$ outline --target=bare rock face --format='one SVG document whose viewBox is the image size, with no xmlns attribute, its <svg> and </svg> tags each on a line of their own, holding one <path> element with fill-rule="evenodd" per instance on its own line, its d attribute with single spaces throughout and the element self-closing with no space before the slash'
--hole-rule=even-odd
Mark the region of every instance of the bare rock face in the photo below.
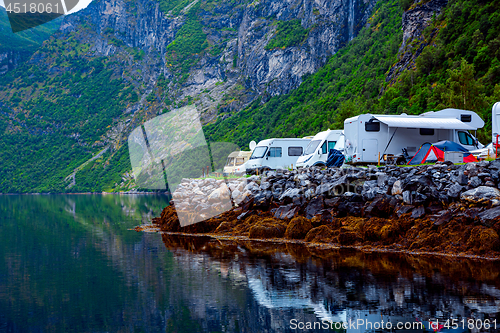
<svg viewBox="0 0 500 333">
<path fill-rule="evenodd" d="M 3 51 L 5 52 L 0 52 L 0 75 L 4 74 L 8 71 L 16 67 L 21 60 L 21 56 L 20 52 L 14 51 Z"/>
<path fill-rule="evenodd" d="M 208 44 L 218 47 L 193 56 L 196 60 L 189 70 L 184 81 L 178 81 L 179 76 L 165 58 L 168 45 L 174 42 L 180 29 L 187 21 L 187 8 L 178 15 L 162 13 L 158 2 L 143 0 L 132 2 L 121 0 L 100 0 L 94 2 L 86 9 L 65 19 L 60 29 L 60 36 L 72 33 L 79 36 L 79 41 L 90 44 L 88 56 L 112 56 L 120 68 L 123 77 L 146 88 L 142 93 L 144 97 L 155 91 L 155 85 L 161 73 L 167 78 L 168 86 L 163 88 L 157 108 L 161 110 L 179 106 L 179 102 L 192 100 L 202 112 L 203 122 L 209 122 L 219 113 L 240 110 L 260 95 L 265 100 L 272 96 L 286 93 L 299 86 L 304 75 L 313 73 L 326 63 L 327 59 L 353 38 L 367 21 L 377 0 L 300 0 L 222 1 L 208 5 L 202 0 L 197 19 L 202 25 Z M 278 21 L 288 21 L 298 19 L 302 27 L 308 31 L 304 41 L 288 47 L 266 50 L 266 45 L 275 35 Z M 130 48 L 143 51 L 146 55 L 139 59 L 130 56 Z M 166 101 L 177 101 L 174 106 Z"/>
<path fill-rule="evenodd" d="M 411 68 L 414 66 L 416 58 L 421 54 L 423 50 L 428 44 L 422 37 L 422 33 L 426 27 L 430 24 L 433 17 L 439 15 L 441 11 L 447 4 L 449 0 L 432 0 L 423 4 L 418 4 L 414 5 L 407 11 L 403 15 L 402 19 L 403 41 L 398 53 L 398 61 L 390 70 L 386 78 L 386 82 L 394 82 L 403 71 Z M 418 3 L 420 1 L 414 1 Z"/>
</svg>

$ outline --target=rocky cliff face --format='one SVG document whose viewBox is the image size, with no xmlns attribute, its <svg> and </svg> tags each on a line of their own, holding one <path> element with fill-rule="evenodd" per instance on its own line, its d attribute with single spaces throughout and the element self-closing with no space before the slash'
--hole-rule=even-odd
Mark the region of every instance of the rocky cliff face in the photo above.
<svg viewBox="0 0 500 333">
<path fill-rule="evenodd" d="M 183 83 L 176 79 L 176 74 L 166 57 L 167 47 L 178 38 L 177 34 L 188 19 L 186 14 L 194 4 L 190 4 L 178 15 L 161 12 L 159 3 L 148 1 L 131 2 L 120 0 L 103 0 L 92 3 L 86 10 L 67 18 L 61 27 L 60 35 L 77 34 L 81 42 L 90 43 L 89 56 L 115 56 L 121 58 L 119 66 L 123 66 L 123 75 L 140 85 L 144 84 L 147 88 L 141 92 L 145 96 L 154 91 L 158 97 L 156 109 L 173 108 L 194 101 L 203 112 L 204 121 L 209 121 L 216 116 L 217 111 L 234 111 L 242 108 L 259 96 L 267 97 L 286 93 L 300 85 L 303 76 L 312 73 L 325 64 L 326 60 L 354 37 L 367 20 L 377 0 L 326 0 L 316 1 L 308 0 L 276 1 L 266 0 L 250 2 L 246 1 L 222 1 L 215 4 L 201 1 L 197 17 L 206 35 L 207 46 L 202 52 L 192 55 L 196 60 L 187 72 Z M 288 47 L 265 50 L 266 46 L 276 33 L 276 21 L 288 21 L 298 18 L 302 27 L 308 31 L 307 37 L 299 44 Z M 144 51 L 146 56 L 139 61 L 130 57 L 129 48 L 137 48 Z M 160 74 L 165 75 L 168 87 L 159 93 L 155 85 Z M 130 75 L 140 69 L 141 75 Z"/>
<path fill-rule="evenodd" d="M 4 52 L 0 52 L 0 75 L 4 74 L 8 71 L 16 67 L 17 67 L 18 62 L 19 63 L 21 59 L 21 55 L 19 52 L 13 51 L 2 51 Z"/>
<path fill-rule="evenodd" d="M 386 78 L 386 82 L 394 82 L 401 73 L 405 70 L 411 69 L 415 64 L 416 59 L 422 52 L 425 47 L 432 42 L 429 40 L 425 40 L 422 35 L 423 30 L 431 23 L 432 18 L 440 14 L 442 9 L 448 4 L 448 0 L 432 0 L 423 4 L 416 0 L 414 4 L 404 13 L 402 19 L 403 41 L 398 53 L 398 61 L 391 69 Z M 436 36 L 437 30 L 432 32 L 432 36 Z"/>
</svg>

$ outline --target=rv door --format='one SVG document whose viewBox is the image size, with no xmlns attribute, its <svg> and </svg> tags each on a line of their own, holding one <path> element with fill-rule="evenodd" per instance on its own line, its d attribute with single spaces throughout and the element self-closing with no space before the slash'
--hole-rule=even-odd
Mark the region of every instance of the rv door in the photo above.
<svg viewBox="0 0 500 333">
<path fill-rule="evenodd" d="M 376 139 L 363 139 L 362 144 L 362 160 L 365 162 L 373 162 L 377 161 L 378 157 L 378 140 Z"/>
</svg>

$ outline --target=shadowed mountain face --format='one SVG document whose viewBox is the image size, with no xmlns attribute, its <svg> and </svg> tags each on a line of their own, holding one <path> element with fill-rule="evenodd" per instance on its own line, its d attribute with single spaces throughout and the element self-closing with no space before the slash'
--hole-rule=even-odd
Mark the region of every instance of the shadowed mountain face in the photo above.
<svg viewBox="0 0 500 333">
<path fill-rule="evenodd" d="M 32 55 L 40 45 L 54 33 L 58 28 L 61 21 L 60 19 L 56 20 L 21 33 L 13 34 L 7 15 L 6 9 L 0 6 L 0 75 L 4 74 L 8 71 L 13 69 Z"/>
<path fill-rule="evenodd" d="M 191 238 L 137 232 L 128 229 L 148 222 L 169 199 L 161 196 L 104 195 L 26 195 L 22 196 L 0 196 L 0 304 L 0 330 L 10 332 L 73 332 L 96 331 L 191 332 L 297 332 L 289 326 L 292 319 L 308 322 L 330 321 L 339 322 L 362 317 L 373 322 L 384 320 L 411 322 L 433 319 L 468 318 L 500 320 L 500 291 L 498 262 L 430 257 L 421 257 L 314 249 L 296 245 L 238 241 L 216 241 L 201 237 Z"/>
<path fill-rule="evenodd" d="M 129 133 L 141 123 L 163 112 L 194 103 L 200 111 L 203 123 L 214 120 L 217 114 L 238 111 L 256 99 L 286 93 L 299 86 L 304 75 L 313 73 L 326 63 L 328 57 L 334 54 L 356 35 L 368 20 L 376 1 L 331 0 L 323 1 L 193 1 L 115 1 L 97 0 L 82 11 L 64 18 L 59 31 L 43 44 L 32 57 L 0 77 L 0 142 L 2 158 L 0 192 L 53 191 L 126 190 L 136 186 L 128 173 L 131 169 L 124 143 Z M 67 178 L 94 155 L 107 147 L 106 154 L 78 170 L 73 182 Z"/>
</svg>

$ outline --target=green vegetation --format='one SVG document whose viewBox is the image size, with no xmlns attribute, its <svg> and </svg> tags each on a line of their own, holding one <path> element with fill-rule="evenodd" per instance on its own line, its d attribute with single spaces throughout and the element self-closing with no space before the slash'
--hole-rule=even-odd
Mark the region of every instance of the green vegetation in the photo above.
<svg viewBox="0 0 500 333">
<path fill-rule="evenodd" d="M 181 82 L 186 81 L 188 70 L 199 61 L 199 54 L 205 50 L 208 46 L 206 35 L 203 31 L 203 27 L 199 21 L 197 15 L 200 7 L 197 3 L 189 11 L 186 15 L 186 21 L 177 33 L 174 41 L 167 46 L 166 59 L 169 64 L 174 68 L 181 77 Z"/>
<path fill-rule="evenodd" d="M 167 14 L 171 11 L 171 14 L 175 15 L 179 15 L 182 10 L 194 0 L 160 0 L 160 10 Z"/>
<path fill-rule="evenodd" d="M 127 86 L 122 79 L 113 72 L 114 64 L 108 62 L 103 58 L 96 58 L 91 61 L 85 61 L 80 57 L 62 57 L 51 59 L 60 72 L 51 74 L 44 68 L 26 63 L 5 75 L 0 77 L 0 85 L 8 88 L 2 92 L 1 100 L 9 102 L 0 105 L 0 192 L 63 192 L 68 182 L 64 180 L 73 170 L 91 157 L 91 153 L 100 150 L 99 141 L 115 120 L 120 117 L 129 101 L 136 97 L 132 86 Z M 117 174 L 104 175 L 99 173 L 94 173 L 93 180 L 76 187 L 71 191 L 99 191 L 107 185 L 110 189 L 117 180 Z M 121 162 L 108 169 L 112 172 L 117 171 L 130 170 L 130 163 L 126 165 L 129 155 L 117 154 L 115 160 Z M 49 50 L 60 41 L 53 39 L 45 48 Z M 71 40 L 66 40 L 69 49 L 73 50 Z M 85 169 L 82 173 L 85 178 Z"/>
<path fill-rule="evenodd" d="M 429 45 L 424 48 L 422 54 L 417 58 L 416 68 L 402 74 L 396 83 L 385 92 L 386 107 L 391 111 L 399 110 L 414 114 L 429 110 L 441 109 L 447 107 L 473 110 L 479 113 L 486 122 L 484 129 L 479 132 L 479 139 L 484 142 L 489 142 L 491 131 L 491 106 L 500 99 L 500 23 L 499 0 L 485 2 L 478 0 L 461 1 L 451 0 L 441 15 L 433 20 L 432 24 L 424 31 L 423 37 Z M 417 44 L 415 48 L 421 47 Z"/>
<path fill-rule="evenodd" d="M 277 21 L 277 26 L 275 34 L 265 47 L 266 50 L 271 50 L 277 48 L 283 48 L 300 45 L 305 39 L 309 33 L 310 29 L 306 29 L 302 27 L 300 19 L 295 19 L 288 21 Z"/>
<path fill-rule="evenodd" d="M 397 61 L 396 55 L 402 40 L 401 26 L 402 5 L 407 7 L 407 2 L 398 0 L 378 3 L 368 27 L 364 27 L 352 42 L 330 59 L 328 63 L 315 74 L 305 78 L 301 86 L 287 95 L 274 97 L 264 104 L 257 100 L 248 108 L 233 116 L 209 125 L 205 129 L 208 137 L 215 141 L 229 141 L 245 147 L 250 140 L 260 140 L 271 137 L 299 137 L 314 134 L 328 128 L 343 128 L 343 121 L 348 117 L 367 112 L 387 114 L 402 113 L 414 114 L 451 107 L 476 111 L 485 119 L 486 125 L 478 134 L 481 141 L 488 142 L 491 129 L 491 107 L 495 101 L 500 101 L 500 23 L 500 0 L 487 2 L 476 0 L 465 1 L 451 0 L 440 16 L 434 18 L 431 25 L 424 30 L 422 42 L 412 41 L 413 51 L 424 46 L 423 52 L 416 60 L 415 68 L 403 72 L 391 86 L 385 80 L 388 71 Z"/>
</svg>

